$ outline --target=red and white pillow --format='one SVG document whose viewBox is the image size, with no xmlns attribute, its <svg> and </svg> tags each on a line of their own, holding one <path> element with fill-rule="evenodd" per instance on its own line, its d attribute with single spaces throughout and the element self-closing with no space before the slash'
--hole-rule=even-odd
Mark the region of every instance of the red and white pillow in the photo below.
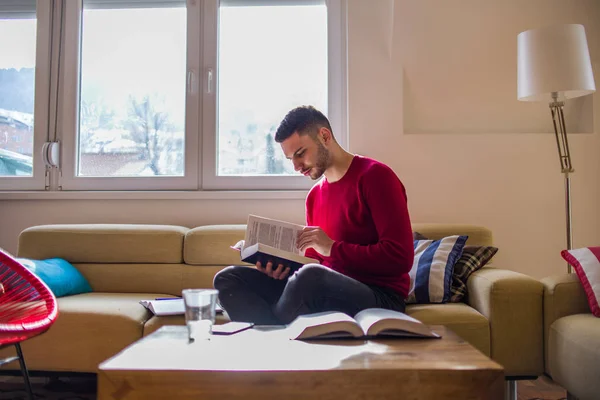
<svg viewBox="0 0 600 400">
<path fill-rule="evenodd" d="M 582 284 L 588 299 L 589 304 L 593 315 L 600 318 L 600 247 L 585 247 L 583 248 L 568 250 L 562 250 L 561 255 L 567 262 L 573 266 L 578 277 Z"/>
</svg>

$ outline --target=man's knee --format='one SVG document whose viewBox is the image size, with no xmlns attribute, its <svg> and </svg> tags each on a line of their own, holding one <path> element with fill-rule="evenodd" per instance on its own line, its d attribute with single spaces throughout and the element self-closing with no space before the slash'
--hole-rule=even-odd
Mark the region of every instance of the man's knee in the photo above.
<svg viewBox="0 0 600 400">
<path fill-rule="evenodd" d="M 236 281 L 238 276 L 240 273 L 238 270 L 239 266 L 230 266 L 225 268 L 220 271 L 214 276 L 213 283 L 214 288 L 218 290 L 222 290 L 229 286 L 231 283 Z"/>
<path fill-rule="evenodd" d="M 290 278 L 293 282 L 295 286 L 314 289 L 315 288 L 324 282 L 329 272 L 329 269 L 319 264 L 306 264 L 301 268 Z"/>
</svg>

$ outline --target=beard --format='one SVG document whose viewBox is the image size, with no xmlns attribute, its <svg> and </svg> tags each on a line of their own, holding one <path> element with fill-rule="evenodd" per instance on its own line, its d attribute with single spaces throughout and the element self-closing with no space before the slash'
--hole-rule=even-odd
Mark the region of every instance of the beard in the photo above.
<svg viewBox="0 0 600 400">
<path fill-rule="evenodd" d="M 317 155 L 317 159 L 314 166 L 313 166 L 311 171 L 310 176 L 312 180 L 316 180 L 320 178 L 324 174 L 325 170 L 331 166 L 331 157 L 329 152 L 322 143 L 318 142 Z"/>
</svg>

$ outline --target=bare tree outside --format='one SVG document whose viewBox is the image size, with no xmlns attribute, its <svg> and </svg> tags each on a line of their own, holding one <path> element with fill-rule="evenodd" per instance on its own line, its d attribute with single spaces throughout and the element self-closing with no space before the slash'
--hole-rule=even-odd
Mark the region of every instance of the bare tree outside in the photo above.
<svg viewBox="0 0 600 400">
<path fill-rule="evenodd" d="M 166 150 L 171 146 L 165 145 L 168 141 L 167 133 L 173 132 L 173 128 L 169 122 L 168 114 L 164 111 L 161 111 L 158 106 L 159 100 L 146 94 L 142 99 L 138 99 L 133 96 L 129 96 L 129 101 L 128 118 L 124 126 L 129 130 L 131 139 L 142 147 L 141 159 L 147 160 L 148 166 L 155 175 L 161 175 L 160 160 L 162 148 Z"/>
</svg>

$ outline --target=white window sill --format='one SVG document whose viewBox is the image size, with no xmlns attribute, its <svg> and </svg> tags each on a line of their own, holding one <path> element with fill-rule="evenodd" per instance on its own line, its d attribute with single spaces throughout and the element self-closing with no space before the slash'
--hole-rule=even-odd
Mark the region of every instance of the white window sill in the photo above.
<svg viewBox="0 0 600 400">
<path fill-rule="evenodd" d="M 237 191 L 226 191 L 222 190 L 216 191 L 204 191 L 51 191 L 0 191 L 0 201 L 5 200 L 245 200 L 296 199 L 305 199 L 309 190 Z"/>
</svg>

